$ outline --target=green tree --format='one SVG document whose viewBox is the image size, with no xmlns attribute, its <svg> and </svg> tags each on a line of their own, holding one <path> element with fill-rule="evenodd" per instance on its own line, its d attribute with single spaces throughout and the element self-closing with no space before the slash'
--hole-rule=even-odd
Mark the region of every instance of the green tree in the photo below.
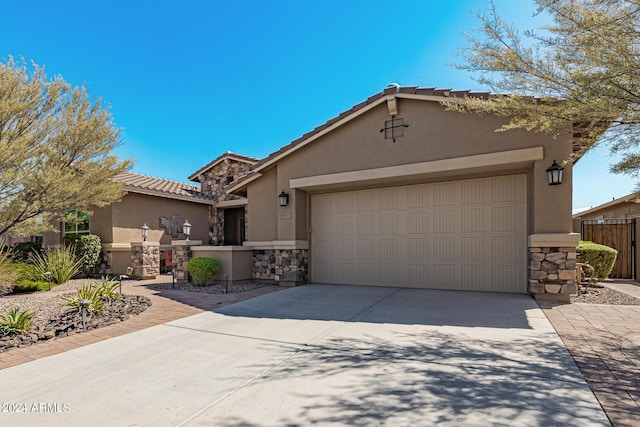
<svg viewBox="0 0 640 427">
<path fill-rule="evenodd" d="M 482 27 L 468 37 L 469 44 L 462 54 L 464 62 L 457 67 L 474 73 L 476 80 L 496 93 L 505 95 L 491 96 L 488 102 L 477 99 L 459 104 L 448 103 L 454 109 L 487 112 L 509 117 L 510 121 L 501 130 L 517 128 L 547 132 L 556 135 L 564 133 L 575 134 L 583 152 L 598 143 L 608 143 L 612 152 L 622 154 L 622 160 L 611 167 L 614 172 L 637 174 L 640 170 L 640 153 L 637 148 L 640 138 L 640 0 L 534 0 L 538 8 L 536 13 L 548 15 L 552 23 L 535 31 L 520 31 L 502 19 L 492 1 L 486 11 L 477 14 Z"/>
<path fill-rule="evenodd" d="M 73 87 L 60 77 L 48 79 L 43 67 L 33 64 L 29 67 L 24 63 L 18 64 L 11 58 L 5 63 L 0 63 L 0 235 L 7 232 L 31 234 L 36 228 L 43 229 L 53 218 L 57 219 L 67 209 L 81 209 L 87 211 L 93 206 L 104 206 L 120 199 L 123 193 L 121 184 L 111 181 L 112 177 L 129 169 L 132 161 L 120 159 L 111 151 L 121 143 L 118 129 L 114 125 L 111 115 L 100 100 L 90 100 L 85 87 Z"/>
</svg>

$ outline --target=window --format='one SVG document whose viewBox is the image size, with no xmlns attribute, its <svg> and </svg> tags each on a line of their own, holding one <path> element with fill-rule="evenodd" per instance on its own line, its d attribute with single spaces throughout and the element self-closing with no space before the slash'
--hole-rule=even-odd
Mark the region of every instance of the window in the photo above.
<svg viewBox="0 0 640 427">
<path fill-rule="evenodd" d="M 90 232 L 89 227 L 89 215 L 90 214 L 74 210 L 69 210 L 65 212 L 64 235 L 75 234 L 84 234 Z"/>
</svg>

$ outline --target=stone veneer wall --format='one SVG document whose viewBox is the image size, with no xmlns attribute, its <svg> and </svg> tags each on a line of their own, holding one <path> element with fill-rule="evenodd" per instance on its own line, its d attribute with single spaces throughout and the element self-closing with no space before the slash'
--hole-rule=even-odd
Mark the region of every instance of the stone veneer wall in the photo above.
<svg viewBox="0 0 640 427">
<path fill-rule="evenodd" d="M 113 256 L 112 251 L 101 251 L 99 260 L 96 268 L 98 275 L 107 275 L 112 274 Z"/>
<path fill-rule="evenodd" d="M 159 243 L 140 242 L 140 243 L 131 243 L 131 266 L 134 270 L 133 274 L 134 278 L 139 279 L 155 278 L 156 276 L 160 274 L 160 250 Z"/>
<path fill-rule="evenodd" d="M 285 249 L 269 249 L 265 250 L 253 250 L 253 274 L 254 280 L 268 280 L 278 282 L 304 282 L 308 281 L 309 250 L 303 249 L 295 249 L 291 250 Z"/>
<path fill-rule="evenodd" d="M 577 293 L 576 272 L 576 262 L 577 256 L 576 248 L 564 247 L 529 247 L 529 291 L 539 296 L 550 296 L 568 300 L 570 295 Z"/>
<path fill-rule="evenodd" d="M 238 196 L 226 194 L 224 189 L 228 184 L 230 180 L 234 181 L 249 172 L 251 164 L 227 158 L 221 161 L 216 165 L 198 177 L 198 179 L 201 184 L 201 190 L 203 194 L 214 197 L 216 201 L 221 201 L 238 199 Z"/>
<path fill-rule="evenodd" d="M 179 245 L 174 243 L 172 247 L 172 253 L 173 271 L 174 277 L 176 282 L 188 282 L 188 271 L 187 264 L 191 256 L 191 252 L 188 245 Z"/>
<path fill-rule="evenodd" d="M 211 206 L 209 209 L 209 244 L 215 246 L 219 246 L 224 244 L 224 210 Z"/>
</svg>

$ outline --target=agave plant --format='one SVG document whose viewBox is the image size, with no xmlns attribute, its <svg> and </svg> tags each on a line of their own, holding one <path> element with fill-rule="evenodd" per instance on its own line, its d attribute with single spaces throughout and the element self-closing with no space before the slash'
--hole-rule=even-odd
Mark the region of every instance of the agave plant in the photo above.
<svg viewBox="0 0 640 427">
<path fill-rule="evenodd" d="M 103 304 L 102 295 L 99 287 L 94 284 L 88 284 L 80 287 L 75 295 L 65 296 L 60 297 L 65 301 L 65 305 L 72 308 L 73 311 L 80 312 L 97 312 L 101 311 Z"/>
<path fill-rule="evenodd" d="M 0 333 L 5 334 L 24 333 L 29 331 L 31 329 L 33 322 L 33 317 L 35 313 L 33 310 L 23 310 L 18 307 L 13 307 L 15 308 L 6 309 L 4 314 L 0 316 Z"/>
<path fill-rule="evenodd" d="M 111 302 L 119 298 L 120 294 L 115 290 L 119 287 L 119 282 L 115 281 L 115 279 L 108 276 L 103 276 L 101 279 L 101 283 L 96 283 L 99 292 L 103 300 Z"/>
</svg>

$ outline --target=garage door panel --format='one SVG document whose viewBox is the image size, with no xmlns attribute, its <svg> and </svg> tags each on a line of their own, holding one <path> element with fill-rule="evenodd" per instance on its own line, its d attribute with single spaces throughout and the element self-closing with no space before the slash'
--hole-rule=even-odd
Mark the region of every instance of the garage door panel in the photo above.
<svg viewBox="0 0 640 427">
<path fill-rule="evenodd" d="M 513 175 L 469 180 L 317 195 L 311 197 L 312 240 L 311 245 L 311 268 L 312 280 L 325 283 L 404 286 L 426 288 L 478 290 L 526 293 L 526 175 Z"/>
<path fill-rule="evenodd" d="M 518 205 L 511 205 L 507 206 L 498 206 L 492 208 L 491 217 L 493 218 L 492 225 L 492 231 L 497 232 L 519 232 L 522 228 L 522 217 L 524 216 L 523 207 Z"/>
</svg>

